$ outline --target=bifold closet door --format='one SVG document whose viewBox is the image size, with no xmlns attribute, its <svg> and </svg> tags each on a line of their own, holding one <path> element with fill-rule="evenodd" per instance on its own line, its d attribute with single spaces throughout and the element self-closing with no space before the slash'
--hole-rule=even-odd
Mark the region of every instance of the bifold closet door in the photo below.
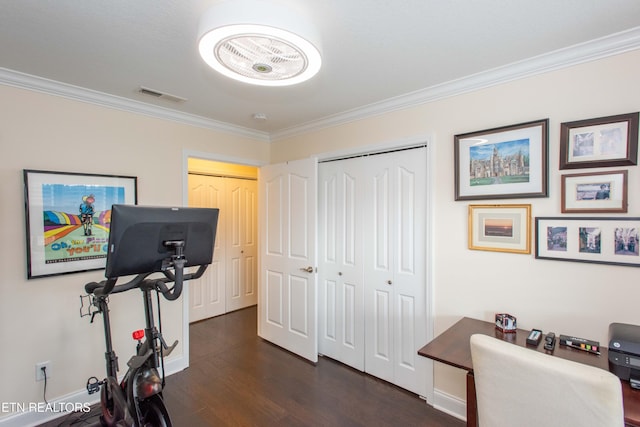
<svg viewBox="0 0 640 427">
<path fill-rule="evenodd" d="M 364 372 L 364 313 L 362 215 L 362 191 L 365 172 L 363 158 L 355 158 L 346 160 L 322 163 L 319 168 L 319 289 L 318 296 L 319 318 L 318 332 L 320 353 Z"/>
<path fill-rule="evenodd" d="M 199 279 L 188 281 L 190 302 L 189 321 L 194 322 L 225 313 L 225 285 L 226 233 L 225 228 L 226 214 L 224 182 L 222 178 L 216 177 L 188 174 L 188 203 L 190 207 L 220 208 L 213 261 L 203 276 Z"/>
<path fill-rule="evenodd" d="M 319 167 L 319 288 L 318 296 L 319 322 L 319 351 L 323 354 L 421 395 L 425 397 L 427 381 L 426 363 L 417 355 L 417 351 L 426 341 L 426 165 L 426 147 L 322 163 Z"/>
<path fill-rule="evenodd" d="M 257 302 L 257 180 L 189 174 L 189 206 L 198 207 L 211 207 L 220 209 L 214 253 L 214 261 L 202 278 L 190 282 L 190 322 L 197 321 L 253 305 Z"/>
<path fill-rule="evenodd" d="M 390 153 L 383 156 L 371 156 L 367 168 L 370 172 L 365 193 L 363 224 L 364 247 L 365 317 L 365 366 L 367 372 L 425 397 L 427 381 L 426 361 L 416 353 L 426 340 L 426 185 L 426 147 Z"/>
<path fill-rule="evenodd" d="M 226 205 L 228 212 L 226 226 L 227 236 L 226 296 L 226 312 L 232 311 L 257 304 L 257 214 L 257 181 L 248 179 L 224 178 L 225 184 L 225 190 L 227 201 Z"/>
</svg>

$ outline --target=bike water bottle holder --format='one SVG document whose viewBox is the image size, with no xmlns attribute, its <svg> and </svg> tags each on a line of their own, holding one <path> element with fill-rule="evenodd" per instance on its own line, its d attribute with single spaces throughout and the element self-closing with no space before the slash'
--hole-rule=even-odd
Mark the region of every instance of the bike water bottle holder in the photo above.
<svg viewBox="0 0 640 427">
<path fill-rule="evenodd" d="M 95 301 L 95 297 L 92 295 L 80 295 L 81 306 L 80 307 L 80 317 L 86 317 L 90 316 L 90 323 L 93 323 L 95 315 L 101 313 L 101 311 Z M 85 306 L 85 299 L 87 299 L 87 303 Z M 108 302 L 108 298 L 106 298 L 107 304 Z"/>
</svg>

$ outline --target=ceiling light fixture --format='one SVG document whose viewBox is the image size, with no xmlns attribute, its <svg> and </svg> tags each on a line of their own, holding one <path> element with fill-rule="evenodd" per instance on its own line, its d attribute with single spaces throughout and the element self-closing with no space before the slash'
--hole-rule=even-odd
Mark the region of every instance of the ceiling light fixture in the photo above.
<svg viewBox="0 0 640 427">
<path fill-rule="evenodd" d="M 296 13 L 293 9 L 274 2 L 262 0 L 227 0 L 216 4 L 204 13 L 200 21 L 199 36 L 199 52 L 206 63 L 215 70 L 230 78 L 251 84 L 267 86 L 284 86 L 300 83 L 313 77 L 320 70 L 321 60 L 318 37 L 312 25 L 301 15 Z"/>
</svg>

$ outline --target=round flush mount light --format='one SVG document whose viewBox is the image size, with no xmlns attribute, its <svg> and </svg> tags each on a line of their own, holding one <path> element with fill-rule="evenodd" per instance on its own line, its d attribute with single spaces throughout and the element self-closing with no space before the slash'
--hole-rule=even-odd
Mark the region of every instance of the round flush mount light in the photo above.
<svg viewBox="0 0 640 427">
<path fill-rule="evenodd" d="M 320 70 L 321 62 L 318 38 L 312 26 L 301 14 L 280 4 L 264 0 L 226 0 L 214 5 L 201 18 L 199 32 L 199 52 L 205 62 L 215 70 L 230 78 L 252 84 L 267 86 L 282 86 L 300 83 L 313 77 Z"/>
</svg>

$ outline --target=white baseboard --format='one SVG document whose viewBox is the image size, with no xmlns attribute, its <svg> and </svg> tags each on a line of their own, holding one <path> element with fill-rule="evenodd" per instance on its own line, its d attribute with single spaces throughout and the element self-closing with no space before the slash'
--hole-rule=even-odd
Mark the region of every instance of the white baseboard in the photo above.
<svg viewBox="0 0 640 427">
<path fill-rule="evenodd" d="M 461 420 L 466 421 L 466 402 L 456 397 L 443 392 L 435 388 L 434 393 L 434 400 L 433 407 L 452 416 Z"/>
<path fill-rule="evenodd" d="M 49 401 L 49 407 L 42 402 L 26 403 L 13 405 L 19 410 L 10 415 L 0 418 L 0 427 L 34 427 L 57 418 L 65 416 L 74 408 L 82 408 L 90 406 L 99 402 L 99 394 L 88 395 L 86 389 L 82 389 Z M 185 369 L 188 365 L 182 356 L 165 361 L 165 375 L 170 375 Z"/>
</svg>

